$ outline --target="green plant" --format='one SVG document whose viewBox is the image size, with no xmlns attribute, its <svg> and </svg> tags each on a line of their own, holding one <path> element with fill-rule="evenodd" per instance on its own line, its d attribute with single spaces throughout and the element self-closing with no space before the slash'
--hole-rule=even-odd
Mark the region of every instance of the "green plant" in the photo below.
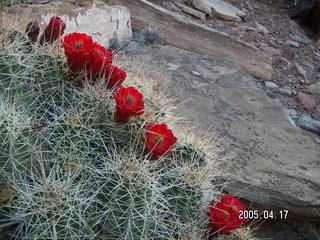
<svg viewBox="0 0 320 240">
<path fill-rule="evenodd" d="M 155 161 L 150 160 L 143 152 L 145 144 L 141 140 L 146 133 L 145 129 L 151 114 L 153 123 L 174 122 L 174 116 L 164 108 L 167 104 L 165 96 L 155 89 L 150 81 L 134 74 L 129 75 L 124 85 L 130 85 L 140 82 L 137 86 L 145 96 L 145 102 L 150 108 L 145 114 L 132 119 L 126 124 L 121 124 L 114 121 L 115 105 L 112 92 L 106 89 L 102 82 L 94 82 L 83 75 L 76 77 L 69 74 L 66 61 L 57 49 L 59 42 L 51 46 L 40 47 L 32 46 L 28 52 L 16 46 L 21 46 L 21 40 L 8 41 L 5 33 L 0 36 L 0 42 L 5 42 L 0 48 L 0 148 L 0 176 L 3 181 L 3 189 L 12 189 L 9 195 L 0 190 L 0 204 L 0 232 L 5 238 L 38 239 L 182 239 L 187 236 L 191 239 L 208 239 L 208 207 L 211 200 L 219 198 L 220 190 L 213 184 L 215 153 L 194 145 L 188 139 L 178 138 L 178 142 L 171 155 L 164 156 Z"/>
</svg>

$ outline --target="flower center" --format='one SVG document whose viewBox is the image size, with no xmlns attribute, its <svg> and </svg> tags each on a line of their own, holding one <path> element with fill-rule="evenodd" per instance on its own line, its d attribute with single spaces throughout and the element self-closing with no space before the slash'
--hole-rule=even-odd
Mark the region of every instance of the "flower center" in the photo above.
<svg viewBox="0 0 320 240">
<path fill-rule="evenodd" d="M 228 219 L 230 214 L 226 211 L 223 212 L 223 217 L 227 219 Z"/>
<path fill-rule="evenodd" d="M 126 104 L 131 105 L 133 103 L 134 99 L 133 97 L 129 95 L 130 96 L 127 96 Z"/>
<path fill-rule="evenodd" d="M 156 137 L 156 141 L 158 145 L 159 144 L 163 141 L 163 137 L 161 135 L 157 135 Z"/>
<path fill-rule="evenodd" d="M 83 46 L 83 42 L 79 41 L 76 41 L 75 43 L 75 47 L 77 50 L 81 50 Z"/>
<path fill-rule="evenodd" d="M 237 207 L 238 206 L 233 205 L 231 208 L 236 211 L 238 210 Z"/>
</svg>

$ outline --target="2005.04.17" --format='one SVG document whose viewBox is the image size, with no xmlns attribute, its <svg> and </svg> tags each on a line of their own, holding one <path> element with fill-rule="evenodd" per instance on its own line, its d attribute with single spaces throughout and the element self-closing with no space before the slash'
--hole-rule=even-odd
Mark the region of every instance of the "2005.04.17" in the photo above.
<svg viewBox="0 0 320 240">
<path fill-rule="evenodd" d="M 239 219 L 250 219 L 248 220 L 257 219 L 287 219 L 288 213 L 290 211 L 286 210 L 262 210 L 264 211 L 249 209 L 251 210 L 239 210 Z"/>
</svg>

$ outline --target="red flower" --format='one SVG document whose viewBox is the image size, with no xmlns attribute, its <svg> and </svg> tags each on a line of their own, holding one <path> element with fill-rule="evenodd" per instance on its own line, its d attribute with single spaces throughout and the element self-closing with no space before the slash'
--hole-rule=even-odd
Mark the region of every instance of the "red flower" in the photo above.
<svg viewBox="0 0 320 240">
<path fill-rule="evenodd" d="M 177 139 L 176 138 L 166 124 L 157 124 L 153 125 L 152 123 L 149 123 L 146 128 L 147 132 L 145 138 L 144 137 L 145 145 L 145 149 L 146 153 L 150 153 L 151 155 L 151 159 L 155 160 L 164 155 L 171 154 L 172 152 L 171 150 Z"/>
<path fill-rule="evenodd" d="M 107 65 L 105 69 L 105 78 L 106 76 L 107 89 L 117 89 L 123 82 L 126 78 L 127 75 L 125 71 L 113 65 Z"/>
<path fill-rule="evenodd" d="M 40 44 L 43 45 L 44 43 L 48 43 L 50 44 L 54 42 L 57 38 L 63 34 L 66 27 L 66 25 L 60 17 L 52 17 L 50 20 L 49 24 L 46 27 L 43 34 L 42 35 L 40 40 Z"/>
<path fill-rule="evenodd" d="M 94 43 L 91 36 L 85 35 L 87 34 L 77 33 L 72 33 L 66 36 L 65 36 L 62 42 L 65 52 L 70 70 L 74 73 L 77 73 L 81 71 L 91 59 L 93 50 L 94 48 Z"/>
<path fill-rule="evenodd" d="M 226 195 L 221 198 L 220 202 L 219 202 L 215 204 L 212 201 L 210 205 L 210 210 L 209 214 L 210 218 L 210 223 L 212 230 L 220 234 L 230 234 L 230 231 L 239 228 L 241 224 L 248 221 L 247 219 L 239 219 L 239 210 L 246 210 L 246 206 L 242 205 L 240 201 L 232 196 L 233 195 Z"/>
<path fill-rule="evenodd" d="M 30 41 L 31 42 L 33 43 L 37 41 L 39 35 L 40 29 L 38 22 L 34 20 L 33 20 L 27 24 L 26 31 L 28 37 Z"/>
<path fill-rule="evenodd" d="M 246 210 L 246 207 L 236 198 L 231 195 L 224 195 L 221 199 L 221 204 L 222 202 L 225 206 L 229 207 L 238 212 L 239 210 L 243 211 Z M 239 219 L 239 222 L 242 223 L 247 222 L 247 220 L 245 219 Z"/>
<path fill-rule="evenodd" d="M 106 66 L 111 64 L 112 62 L 112 53 L 109 51 L 104 47 L 96 43 L 95 42 L 94 50 L 92 54 L 92 58 L 90 62 L 90 71 L 92 75 L 94 75 L 102 71 L 105 67 Z"/>
<path fill-rule="evenodd" d="M 143 114 L 144 105 L 143 96 L 138 90 L 133 87 L 129 87 L 127 88 L 121 88 L 115 92 L 116 108 L 115 120 L 120 123 L 124 123 L 128 122 L 131 117 L 134 116 L 138 116 L 142 114 Z"/>
</svg>

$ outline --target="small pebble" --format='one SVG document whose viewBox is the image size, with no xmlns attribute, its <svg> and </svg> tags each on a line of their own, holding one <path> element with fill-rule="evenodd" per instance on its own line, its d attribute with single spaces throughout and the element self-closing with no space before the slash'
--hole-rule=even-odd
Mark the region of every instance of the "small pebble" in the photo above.
<svg viewBox="0 0 320 240">
<path fill-rule="evenodd" d="M 306 116 L 301 116 L 298 122 L 298 125 L 302 128 L 309 131 L 320 134 L 320 122 L 312 119 L 310 117 Z"/>
<path fill-rule="evenodd" d="M 296 34 L 292 35 L 291 34 L 291 39 L 294 41 L 304 44 L 309 44 L 311 41 L 308 39 L 302 37 Z"/>
<path fill-rule="evenodd" d="M 279 88 L 274 90 L 276 91 L 275 92 L 280 94 L 283 95 L 289 96 L 291 97 L 296 96 L 297 92 L 293 89 L 289 89 Z"/>
<path fill-rule="evenodd" d="M 272 82 L 268 81 L 266 81 L 265 84 L 266 87 L 272 89 L 278 88 L 280 87 L 276 84 Z"/>
<path fill-rule="evenodd" d="M 301 103 L 304 107 L 306 109 L 309 111 L 314 110 L 316 108 L 317 104 L 316 100 L 310 95 L 300 92 L 297 95 L 297 101 Z"/>
<path fill-rule="evenodd" d="M 267 90 L 267 96 L 271 98 L 275 98 L 276 96 L 274 92 L 272 91 L 274 90 Z"/>
<path fill-rule="evenodd" d="M 300 47 L 299 43 L 296 42 L 291 40 L 287 40 L 285 44 L 286 45 L 288 45 L 292 47 L 299 48 Z"/>
<path fill-rule="evenodd" d="M 200 73 L 196 71 L 192 71 L 192 74 L 199 77 L 202 75 Z"/>
<path fill-rule="evenodd" d="M 256 23 L 257 28 L 259 32 L 266 34 L 270 33 L 269 32 L 269 30 L 264 26 L 262 24 Z"/>
</svg>

